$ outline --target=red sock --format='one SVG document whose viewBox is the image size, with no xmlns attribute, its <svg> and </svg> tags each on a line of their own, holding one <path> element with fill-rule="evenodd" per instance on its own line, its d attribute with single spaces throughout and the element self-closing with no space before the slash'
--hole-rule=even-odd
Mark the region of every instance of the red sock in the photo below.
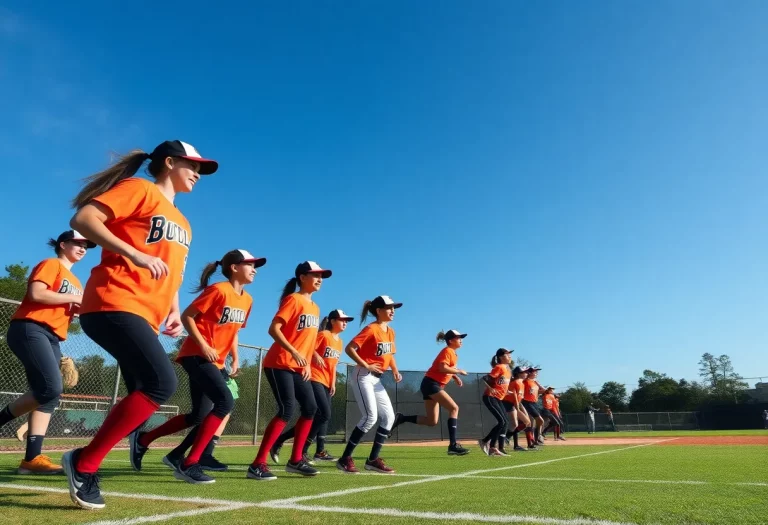
<svg viewBox="0 0 768 525">
<path fill-rule="evenodd" d="M 188 456 L 184 461 L 184 468 L 199 462 L 200 457 L 223 420 L 224 419 L 212 413 L 209 413 L 200 426 L 196 435 L 194 443 Z"/>
<path fill-rule="evenodd" d="M 533 445 L 534 445 L 534 438 L 532 429 L 528 426 L 525 430 L 526 437 L 528 444 L 529 447 Z"/>
<path fill-rule="evenodd" d="M 161 437 L 167 436 L 191 427 L 187 422 L 186 415 L 182 415 L 178 415 L 152 430 L 142 434 L 139 440 L 139 444 L 147 448 L 152 442 Z"/>
<path fill-rule="evenodd" d="M 113 408 L 92 440 L 79 454 L 78 463 L 75 468 L 79 472 L 92 474 L 97 472 L 102 461 L 115 445 L 143 423 L 160 407 L 160 406 L 140 391 L 134 391 L 125 398 Z"/>
<path fill-rule="evenodd" d="M 292 463 L 296 463 L 302 459 L 303 455 L 303 448 L 310 431 L 313 419 L 309 418 L 300 417 L 295 424 L 295 432 L 292 451 L 291 460 Z"/>
<path fill-rule="evenodd" d="M 559 425 L 556 425 L 555 428 L 554 433 L 555 431 L 555 439 L 559 439 L 561 431 Z"/>
<path fill-rule="evenodd" d="M 270 422 L 265 431 L 256 457 L 252 465 L 254 466 L 266 463 L 267 456 L 270 450 L 285 427 L 287 423 L 283 420 L 275 416 Z"/>
<path fill-rule="evenodd" d="M 521 431 L 521 430 L 525 429 L 525 424 L 523 423 L 519 423 L 517 427 L 516 427 L 514 431 L 517 432 Z"/>
</svg>

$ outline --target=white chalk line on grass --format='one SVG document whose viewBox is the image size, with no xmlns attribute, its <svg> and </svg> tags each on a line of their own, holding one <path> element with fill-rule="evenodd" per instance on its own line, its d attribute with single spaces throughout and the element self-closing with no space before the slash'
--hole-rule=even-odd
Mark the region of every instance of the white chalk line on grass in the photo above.
<svg viewBox="0 0 768 525">
<path fill-rule="evenodd" d="M 482 469 L 464 472 L 464 473 L 441 475 L 384 485 L 379 485 L 353 488 L 312 495 L 276 500 L 261 503 L 258 505 L 277 507 L 281 505 L 290 505 L 304 501 L 345 496 L 358 493 L 389 489 L 425 483 L 461 478 L 493 472 L 509 470 L 581 458 L 613 453 L 652 445 L 651 443 L 621 448 L 551 459 L 488 469 Z"/>
<path fill-rule="evenodd" d="M 235 511 L 244 508 L 253 507 L 253 504 L 244 505 L 238 504 L 223 506 L 215 506 L 185 511 L 180 511 L 171 513 L 137 517 L 135 518 L 127 518 L 112 520 L 103 520 L 86 523 L 82 525 L 135 525 L 145 523 L 161 522 L 177 518 L 181 518 L 197 516 L 207 514 L 222 512 Z"/>
<path fill-rule="evenodd" d="M 378 516 L 429 519 L 445 521 L 464 521 L 502 523 L 512 523 L 516 522 L 533 523 L 543 525 L 639 525 L 635 523 L 582 518 L 566 519 L 535 516 L 529 516 L 509 514 L 501 515 L 490 515 L 471 513 L 456 513 L 409 511 L 390 508 L 356 508 L 291 504 L 286 504 L 275 508 L 315 512 L 319 512 L 374 515 Z"/>
</svg>

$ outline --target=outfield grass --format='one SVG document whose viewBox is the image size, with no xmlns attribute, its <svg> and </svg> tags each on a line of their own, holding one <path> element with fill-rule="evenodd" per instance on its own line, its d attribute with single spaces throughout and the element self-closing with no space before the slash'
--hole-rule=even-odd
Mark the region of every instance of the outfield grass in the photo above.
<svg viewBox="0 0 768 525">
<path fill-rule="evenodd" d="M 165 452 L 152 449 L 145 458 L 142 473 L 131 471 L 125 451 L 112 453 L 101 469 L 107 509 L 93 513 L 73 508 L 67 493 L 0 488 L 1 523 L 25 524 L 107 522 L 178 512 L 219 512 L 184 516 L 161 521 L 168 524 L 253 523 L 287 524 L 370 523 L 386 519 L 388 523 L 405 524 L 494 522 L 564 525 L 603 524 L 703 524 L 756 525 L 768 522 L 765 504 L 768 499 L 768 448 L 763 446 L 592 446 L 543 447 L 541 452 L 517 453 L 508 458 L 484 457 L 475 446 L 467 457 L 448 457 L 442 447 L 385 447 L 384 458 L 399 471 L 397 476 L 366 474 L 352 476 L 339 473 L 331 462 L 320 464 L 321 475 L 307 479 L 285 474 L 280 466 L 273 469 L 280 479 L 271 483 L 245 479 L 245 471 L 256 450 L 250 447 L 218 448 L 217 456 L 232 466 L 231 472 L 214 474 L 217 484 L 196 487 L 176 480 L 160 461 Z M 12 473 L 19 462 L 15 455 L 0 455 L 0 483 L 33 486 L 58 491 L 67 488 L 64 478 L 18 476 Z M 157 501 L 140 495 L 177 498 L 205 498 L 211 501 Z M 333 445 L 330 452 L 338 454 L 342 446 Z M 121 497 L 110 493 L 131 494 L 135 497 Z M 228 508 L 229 501 L 242 507 Z M 364 455 L 370 445 L 358 449 Z"/>
</svg>

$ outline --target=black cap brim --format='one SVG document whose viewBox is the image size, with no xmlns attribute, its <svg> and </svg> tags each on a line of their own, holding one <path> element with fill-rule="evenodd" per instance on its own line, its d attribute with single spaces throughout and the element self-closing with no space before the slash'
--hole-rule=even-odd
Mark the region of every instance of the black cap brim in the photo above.
<svg viewBox="0 0 768 525">
<path fill-rule="evenodd" d="M 323 278 L 329 278 L 333 275 L 331 270 L 317 270 L 319 271 L 314 271 L 306 272 L 306 274 L 318 274 Z"/>
<path fill-rule="evenodd" d="M 268 259 L 264 258 L 255 258 L 251 259 L 246 259 L 240 262 L 242 263 L 246 263 L 251 262 L 254 264 L 254 268 L 259 268 L 265 265 Z"/>
<path fill-rule="evenodd" d="M 199 163 L 200 167 L 197 174 L 204 175 L 210 175 L 214 173 L 218 170 L 218 162 L 214 160 L 208 159 L 199 158 L 188 156 L 181 156 L 179 157 L 193 162 Z"/>
</svg>

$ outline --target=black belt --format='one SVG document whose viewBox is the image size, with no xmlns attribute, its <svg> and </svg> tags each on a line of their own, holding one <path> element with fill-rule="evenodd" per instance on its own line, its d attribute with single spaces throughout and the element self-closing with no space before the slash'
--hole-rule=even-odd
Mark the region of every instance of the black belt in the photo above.
<svg viewBox="0 0 768 525">
<path fill-rule="evenodd" d="M 374 377 L 381 378 L 383 375 L 383 373 L 380 373 L 371 371 L 370 374 L 374 376 Z"/>
</svg>

